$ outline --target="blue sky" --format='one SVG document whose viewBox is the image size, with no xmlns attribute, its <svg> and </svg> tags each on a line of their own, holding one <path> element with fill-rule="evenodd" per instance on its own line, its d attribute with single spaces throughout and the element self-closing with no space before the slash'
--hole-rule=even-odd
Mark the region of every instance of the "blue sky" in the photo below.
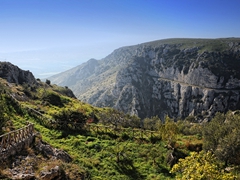
<svg viewBox="0 0 240 180">
<path fill-rule="evenodd" d="M 240 37 L 240 0 L 0 0 L 0 61 L 9 61 L 24 69 L 32 71 L 36 77 L 42 78 L 58 72 L 64 71 L 92 58 L 100 59 L 105 57 L 115 49 L 123 46 L 132 45 L 154 40 L 177 37 L 194 38 Z"/>
</svg>

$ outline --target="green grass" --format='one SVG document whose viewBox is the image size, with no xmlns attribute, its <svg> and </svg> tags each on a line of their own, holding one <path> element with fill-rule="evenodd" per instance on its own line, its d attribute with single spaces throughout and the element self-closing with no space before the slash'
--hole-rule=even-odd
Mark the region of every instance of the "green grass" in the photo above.
<svg viewBox="0 0 240 180">
<path fill-rule="evenodd" d="M 79 130 L 75 131 L 71 130 L 57 130 L 50 126 L 45 126 L 41 124 L 41 120 L 28 113 L 25 107 L 30 107 L 43 112 L 45 116 L 51 118 L 53 114 L 63 109 L 68 110 L 77 110 L 89 116 L 93 110 L 96 114 L 102 112 L 108 111 L 108 108 L 103 109 L 93 107 L 88 104 L 79 102 L 77 99 L 72 99 L 55 92 L 62 99 L 68 99 L 63 102 L 63 107 L 55 106 L 51 104 L 45 104 L 40 98 L 42 90 L 38 88 L 35 92 L 31 92 L 31 96 L 35 96 L 35 99 L 21 102 L 22 106 L 18 106 L 14 101 L 9 102 L 7 108 L 7 112 L 11 118 L 12 127 L 16 129 L 20 128 L 26 125 L 26 122 L 30 122 L 34 123 L 35 129 L 43 140 L 55 147 L 64 150 L 69 153 L 73 160 L 72 164 L 63 164 L 64 167 L 75 167 L 88 175 L 89 179 L 138 179 L 174 179 L 173 175 L 169 173 L 170 168 L 166 161 L 166 157 L 169 149 L 165 148 L 166 143 L 157 138 L 152 141 L 148 137 L 142 138 L 133 138 L 131 132 L 126 131 L 123 133 L 114 134 L 110 133 Z M 52 89 L 47 89 L 51 93 Z M 59 162 L 51 162 L 55 164 Z"/>
<path fill-rule="evenodd" d="M 128 179 L 174 179 L 168 172 L 170 170 L 165 161 L 165 156 L 167 152 L 163 142 L 154 143 L 138 140 L 134 140 L 122 141 L 119 137 L 118 139 L 106 138 L 106 135 L 91 136 L 91 134 L 85 135 L 81 135 L 81 133 L 69 134 L 65 132 L 55 130 L 51 130 L 35 123 L 35 129 L 41 133 L 42 139 L 57 148 L 62 149 L 68 152 L 75 161 L 72 162 L 91 174 L 91 179 Z M 23 125 L 24 121 L 22 121 Z"/>
<path fill-rule="evenodd" d="M 102 140 L 101 137 L 93 138 L 89 141 L 89 137 L 80 135 L 74 136 L 70 135 L 63 139 L 57 139 L 55 133 L 55 139 L 51 139 L 47 138 L 44 140 L 47 140 L 56 147 L 61 148 L 65 150 L 75 159 L 74 162 L 89 171 L 93 179 L 100 177 L 104 179 L 109 178 L 122 179 L 120 178 L 129 179 L 149 179 L 148 175 L 158 172 L 162 177 L 166 175 L 163 174 L 169 170 L 165 163 L 163 167 L 164 161 L 164 155 L 166 152 L 161 143 L 154 145 L 150 143 L 143 144 L 140 142 L 131 141 L 121 142 L 112 139 L 110 140 Z M 159 155 L 154 156 L 154 154 L 151 156 L 152 149 L 159 149 Z M 154 158 L 156 158 L 156 163 L 153 162 Z M 166 171 L 162 171 L 163 168 Z"/>
<path fill-rule="evenodd" d="M 73 159 L 73 163 L 90 174 L 92 179 L 168 179 L 175 179 L 168 172 L 169 168 L 165 161 L 165 157 L 168 149 L 164 148 L 165 143 L 161 141 L 153 144 L 149 141 L 139 139 L 123 141 L 121 137 L 117 138 L 112 138 L 106 134 L 98 134 L 91 132 L 84 134 L 80 132 L 67 132 L 49 129 L 36 122 L 34 118 L 26 115 L 25 117 L 16 116 L 13 121 L 15 126 L 19 128 L 25 125 L 26 121 L 34 122 L 36 131 L 40 132 L 42 139 L 57 148 L 62 149 L 69 153 Z"/>
</svg>

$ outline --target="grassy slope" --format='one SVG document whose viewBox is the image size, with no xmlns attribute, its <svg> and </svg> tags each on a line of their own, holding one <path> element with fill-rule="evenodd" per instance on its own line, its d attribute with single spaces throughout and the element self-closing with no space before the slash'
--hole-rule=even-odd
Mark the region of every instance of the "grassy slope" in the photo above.
<svg viewBox="0 0 240 180">
<path fill-rule="evenodd" d="M 81 171 L 86 171 L 90 179 L 173 179 L 175 178 L 169 173 L 169 167 L 166 163 L 166 155 L 168 151 L 165 147 L 165 141 L 157 141 L 156 143 L 152 143 L 147 139 L 143 140 L 125 139 L 124 136 L 114 137 L 108 134 L 98 134 L 91 132 L 84 133 L 80 131 L 63 131 L 51 129 L 41 125 L 39 119 L 37 119 L 28 114 L 26 110 L 18 107 L 14 103 L 8 107 L 9 118 L 13 124 L 11 128 L 19 128 L 25 125 L 27 121 L 33 122 L 37 131 L 41 133 L 43 140 L 49 143 L 53 146 L 67 151 L 73 158 L 73 165 Z M 6 91 L 12 91 L 17 94 L 24 95 L 24 91 L 33 98 L 25 98 L 25 101 L 21 101 L 21 104 L 38 110 L 44 113 L 46 117 L 53 118 L 50 116 L 63 108 L 68 109 L 79 109 L 88 115 L 93 111 L 97 112 L 106 110 L 98 108 L 80 102 L 76 99 L 73 99 L 59 94 L 59 90 L 56 86 L 48 86 L 43 83 L 38 87 L 33 88 L 17 86 L 13 84 L 9 84 Z M 61 98 L 64 105 L 60 107 L 44 103 L 41 98 L 44 92 L 57 93 Z M 193 135 L 192 140 L 187 137 L 185 140 L 179 135 L 179 145 L 183 147 L 186 142 L 196 141 Z M 6 81 L 1 83 L 7 85 Z M 56 87 L 58 91 L 56 92 Z"/>
</svg>

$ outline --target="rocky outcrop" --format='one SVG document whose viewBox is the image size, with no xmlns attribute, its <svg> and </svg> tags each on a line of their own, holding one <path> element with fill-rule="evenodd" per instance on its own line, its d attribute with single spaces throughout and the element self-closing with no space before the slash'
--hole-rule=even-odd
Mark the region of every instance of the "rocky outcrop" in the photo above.
<svg viewBox="0 0 240 180">
<path fill-rule="evenodd" d="M 30 84 L 36 84 L 36 80 L 32 73 L 30 71 L 26 71 L 22 70 L 16 66 L 8 62 L 0 62 L 0 78 L 6 79 L 9 83 L 12 83 L 21 84 L 21 85 L 25 83 Z"/>
<path fill-rule="evenodd" d="M 35 172 L 34 167 L 35 167 L 37 163 L 35 159 L 36 159 L 36 156 L 28 155 L 17 155 L 19 156 L 15 156 L 10 168 L 7 171 L 10 173 L 7 173 L 9 177 L 9 178 L 14 179 L 21 179 L 26 180 L 35 179 Z"/>
<path fill-rule="evenodd" d="M 55 148 L 54 148 L 48 144 L 42 141 L 39 141 L 36 146 L 36 149 L 42 154 L 46 157 L 56 159 L 58 159 L 64 162 L 68 162 L 67 163 L 72 161 L 72 159 L 69 154 L 68 155 L 65 151 Z"/>
<path fill-rule="evenodd" d="M 13 94 L 17 100 L 24 101 L 28 99 L 31 95 L 31 91 L 33 91 L 38 87 L 43 87 L 43 83 L 38 79 L 36 80 L 32 73 L 29 71 L 25 71 L 14 65 L 9 62 L 1 62 L 0 60 L 0 78 L 4 79 L 8 82 L 8 86 L 11 87 L 12 87 L 11 83 L 15 83 L 17 85 L 23 85 L 24 89 L 25 87 L 24 93 L 26 94 L 22 94 L 14 93 Z M 61 94 L 72 98 L 76 98 L 76 97 L 71 89 L 70 90 L 67 86 L 63 87 L 56 87 L 51 85 L 51 81 L 47 80 L 50 82 L 48 84 L 46 79 L 46 82 L 44 86 L 48 88 L 48 87 L 53 89 L 56 92 Z M 59 100 L 56 101 L 60 102 Z"/>
<path fill-rule="evenodd" d="M 44 167 L 42 171 L 40 173 L 40 179 L 43 180 L 61 180 L 66 179 L 68 178 L 64 177 L 65 176 L 61 174 L 63 173 L 59 166 L 55 166 L 55 167 L 49 169 L 48 167 Z"/>
<path fill-rule="evenodd" d="M 62 162 L 67 163 L 72 161 L 72 159 L 65 151 L 54 148 L 48 144 L 38 139 L 32 147 L 23 149 L 21 150 L 23 151 L 17 154 L 12 158 L 1 163 L 3 169 L 3 174 L 5 174 L 5 178 L 16 179 L 21 179 L 28 180 L 32 179 L 51 180 L 63 180 L 70 179 L 62 167 Z M 8 167 L 5 170 L 4 167 Z"/>
<path fill-rule="evenodd" d="M 39 172 L 37 171 L 36 170 L 41 162 L 42 164 L 43 159 L 39 158 L 39 156 L 33 155 L 18 155 L 20 156 L 16 156 L 12 164 L 11 163 L 11 167 L 6 170 L 3 170 L 9 175 L 5 178 L 7 179 L 7 177 L 13 179 L 19 179 L 28 180 L 32 179 L 49 180 L 64 180 L 71 179 L 66 175 L 65 171 L 59 166 L 62 166 L 60 162 L 55 162 L 51 160 L 45 159 L 45 166 L 41 168 Z"/>
<path fill-rule="evenodd" d="M 87 64 L 93 63 L 92 60 L 60 75 L 56 75 L 50 79 L 55 83 L 57 77 L 59 85 L 68 85 L 74 92 L 79 99 L 99 107 L 108 106 L 113 107 L 124 112 L 137 115 L 142 118 L 158 115 L 162 120 L 167 115 L 176 118 L 184 118 L 190 115 L 197 116 L 199 121 L 210 118 L 217 112 L 224 112 L 231 110 L 240 109 L 240 39 L 170 39 L 151 42 L 129 47 L 124 47 L 116 50 L 104 59 L 98 61 L 94 61 L 94 66 L 88 69 Z M 68 79 L 63 76 L 72 72 L 71 77 L 75 77 L 75 84 L 72 80 L 70 85 Z M 87 68 L 90 73 L 86 74 Z"/>
</svg>

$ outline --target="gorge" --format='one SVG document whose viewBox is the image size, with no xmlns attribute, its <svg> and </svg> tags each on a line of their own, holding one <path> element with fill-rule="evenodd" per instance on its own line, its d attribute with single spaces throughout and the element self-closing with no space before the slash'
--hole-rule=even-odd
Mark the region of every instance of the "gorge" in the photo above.
<svg viewBox="0 0 240 180">
<path fill-rule="evenodd" d="M 103 107 L 108 106 L 133 115 L 134 114 L 142 118 L 154 116 L 158 116 L 163 120 L 166 115 L 175 118 L 184 118 L 188 116 L 195 116 L 198 121 L 208 120 L 217 112 L 225 112 L 229 110 L 233 110 L 240 109 L 240 39 L 236 38 L 227 38 L 223 39 L 168 39 L 150 42 L 132 46 L 119 48 L 106 57 L 100 60 L 91 59 L 87 62 L 65 72 L 56 75 L 49 78 L 51 82 L 61 86 L 68 86 L 75 94 L 79 99 L 95 106 Z"/>
</svg>

